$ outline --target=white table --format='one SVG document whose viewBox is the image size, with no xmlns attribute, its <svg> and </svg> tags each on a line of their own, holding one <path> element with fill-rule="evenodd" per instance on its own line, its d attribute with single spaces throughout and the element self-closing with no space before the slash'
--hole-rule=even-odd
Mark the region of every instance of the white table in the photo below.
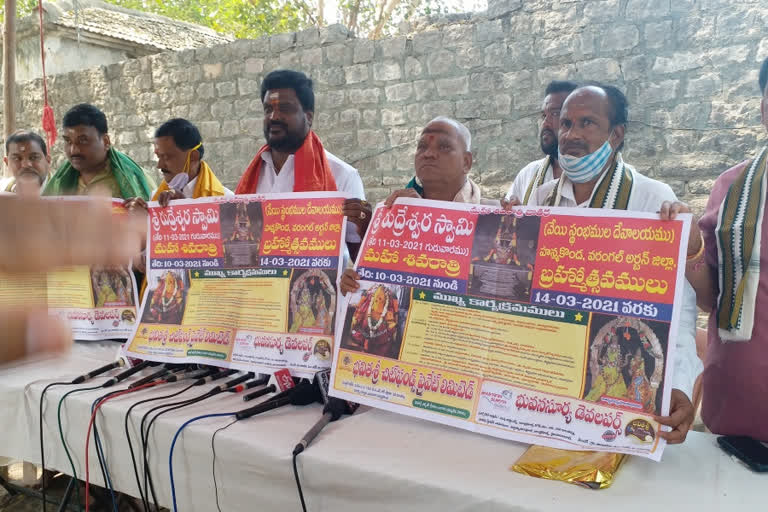
<svg viewBox="0 0 768 512">
<path fill-rule="evenodd" d="M 641 458 L 628 459 L 611 488 L 597 491 L 521 475 L 508 470 L 526 446 L 369 408 L 328 426 L 298 460 L 308 511 L 469 511 L 608 510 L 625 511 L 674 510 L 765 510 L 768 476 L 754 474 L 719 450 L 713 435 L 691 432 L 685 445 L 668 447 L 660 464 Z M 301 510 L 291 467 L 291 449 L 322 412 L 319 405 L 301 408 L 286 407 L 237 423 L 217 436 L 217 478 L 222 511 Z M 40 361 L 0 368 L 0 454 L 31 461 L 40 461 L 37 430 L 40 391 L 46 383 L 83 373 L 113 359 L 117 345 L 94 344 L 76 346 L 72 354 L 55 361 Z M 210 442 L 213 430 L 231 421 L 227 418 L 213 418 L 189 426 L 178 441 L 173 459 L 179 511 L 215 511 Z M 123 417 L 128 406 L 137 400 L 167 394 L 184 386 L 178 383 L 116 399 L 106 404 L 99 425 L 114 486 L 121 492 L 138 495 L 123 428 Z M 161 505 L 170 506 L 170 491 L 167 459 L 172 436 L 183 421 L 199 414 L 235 411 L 244 407 L 239 396 L 223 395 L 161 417 L 153 430 L 150 447 L 153 476 Z M 74 393 L 64 404 L 65 435 L 82 479 L 85 435 L 92 401 L 105 391 Z M 71 474 L 58 438 L 55 407 L 63 393 L 74 387 L 53 387 L 45 397 L 46 465 Z M 95 484 L 104 485 L 92 448 L 90 477 Z M 139 417 L 149 406 L 135 408 L 132 435 L 135 441 Z M 198 395 L 211 386 L 206 386 L 181 397 Z"/>
</svg>

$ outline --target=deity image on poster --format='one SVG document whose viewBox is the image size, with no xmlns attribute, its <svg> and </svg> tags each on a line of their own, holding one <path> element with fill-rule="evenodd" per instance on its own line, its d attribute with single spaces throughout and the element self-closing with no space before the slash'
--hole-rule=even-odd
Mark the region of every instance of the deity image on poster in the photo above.
<svg viewBox="0 0 768 512">
<path fill-rule="evenodd" d="M 633 409 L 651 414 L 658 414 L 661 408 L 666 346 L 669 324 L 627 317 L 593 314 L 591 324 L 589 356 L 584 395 L 586 401 L 598 402 L 627 409 Z"/>
<path fill-rule="evenodd" d="M 530 296 L 540 223 L 539 217 L 533 216 L 519 218 L 513 215 L 500 215 L 495 214 L 479 216 L 472 247 L 472 262 L 469 285 L 469 294 L 527 302 Z"/>
<path fill-rule="evenodd" d="M 329 360 L 332 352 L 332 348 L 331 341 L 326 339 L 320 339 L 314 344 L 313 354 L 319 359 L 325 360 Z"/>
<path fill-rule="evenodd" d="M 93 266 L 90 271 L 95 307 L 115 307 L 134 306 L 133 287 L 131 277 L 127 268 L 117 267 L 107 267 Z"/>
<path fill-rule="evenodd" d="M 185 270 L 152 270 L 148 276 L 147 302 L 145 306 L 142 321 L 144 323 L 181 325 L 184 312 L 188 279 Z"/>
<path fill-rule="evenodd" d="M 407 316 L 409 297 L 405 288 L 395 285 L 361 281 L 361 288 L 352 295 L 347 309 L 345 321 L 345 332 L 350 333 L 341 340 L 341 347 L 343 348 L 394 359 L 398 358 L 402 341 L 403 325 Z"/>
<path fill-rule="evenodd" d="M 289 317 L 289 332 L 325 335 L 332 335 L 334 330 L 334 322 L 336 306 L 336 290 L 334 283 L 336 276 L 336 271 L 313 269 L 305 270 L 299 269 L 294 271 L 290 288 Z"/>
<path fill-rule="evenodd" d="M 261 242 L 263 226 L 263 216 L 260 202 L 228 202 L 220 205 L 222 238 L 224 251 L 224 267 L 254 267 L 259 266 L 259 250 Z"/>
</svg>

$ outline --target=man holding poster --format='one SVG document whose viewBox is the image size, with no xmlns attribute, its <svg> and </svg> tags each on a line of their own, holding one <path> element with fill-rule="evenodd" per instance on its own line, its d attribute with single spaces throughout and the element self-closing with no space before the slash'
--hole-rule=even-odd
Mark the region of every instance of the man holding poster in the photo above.
<svg viewBox="0 0 768 512">
<path fill-rule="evenodd" d="M 347 192 L 352 198 L 345 201 L 344 214 L 351 223 L 347 231 L 347 243 L 358 245 L 370 219 L 372 207 L 366 202 L 362 181 L 357 170 L 326 150 L 312 128 L 314 116 L 315 101 L 312 80 L 300 72 L 289 70 L 276 70 L 267 75 L 261 85 L 261 95 L 264 111 L 264 135 L 267 143 L 261 147 L 241 178 L 236 189 L 235 194 L 256 194 L 323 191 Z"/>
<path fill-rule="evenodd" d="M 590 210 L 574 207 L 591 196 L 569 203 L 570 208 L 552 208 L 577 187 L 567 178 L 542 185 L 559 192 L 558 202 L 504 209 L 482 206 L 478 198 L 468 201 L 458 192 L 465 182 L 456 180 L 454 188 L 432 186 L 452 175 L 453 150 L 431 128 L 424 131 L 415 162 L 424 195 L 413 189 L 396 193 L 375 210 L 354 271 L 347 271 L 341 280 L 343 327 L 335 341 L 331 396 L 503 438 L 559 448 L 633 454 L 659 460 L 668 441 L 681 442 L 687 432 L 692 408 L 678 381 L 693 382 L 672 369 L 688 361 L 684 341 L 695 317 L 695 305 L 684 300 L 687 290 L 683 268 L 690 218 L 664 222 L 651 203 L 673 195 L 667 186 L 643 177 L 624 165 L 617 152 L 622 142 L 627 109 L 621 92 L 594 87 L 582 91 L 590 102 L 581 107 L 579 93 L 570 118 L 576 124 L 573 140 L 561 138 L 562 151 L 598 152 L 591 187 L 611 209 Z M 607 175 L 610 187 L 595 186 L 600 175 Z M 660 432 L 666 423 L 676 428 L 674 432 Z M 425 179 L 420 175 L 426 169 L 434 174 Z M 639 211 L 627 212 L 627 202 Z M 566 153 L 560 161 L 577 157 Z"/>
<path fill-rule="evenodd" d="M 628 116 L 627 101 L 623 93 L 615 87 L 604 85 L 591 85 L 574 90 L 564 102 L 560 116 L 558 160 L 563 173 L 559 179 L 540 185 L 531 201 L 533 205 L 548 206 L 607 208 L 654 213 L 658 211 L 664 201 L 676 201 L 675 194 L 668 185 L 646 177 L 624 162 L 621 155 Z M 700 372 L 701 364 L 695 353 L 696 305 L 695 292 L 686 281 L 680 331 L 676 344 L 674 386 L 669 417 L 657 417 L 658 421 L 673 428 L 672 432 L 659 432 L 670 443 L 684 442 L 695 412 L 689 398 L 696 375 Z M 688 241 L 695 246 L 687 252 L 696 254 L 698 239 Z"/>
</svg>

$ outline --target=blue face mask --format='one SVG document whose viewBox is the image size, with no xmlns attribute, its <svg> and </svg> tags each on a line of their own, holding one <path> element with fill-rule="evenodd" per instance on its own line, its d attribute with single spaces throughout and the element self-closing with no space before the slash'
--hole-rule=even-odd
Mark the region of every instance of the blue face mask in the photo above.
<svg viewBox="0 0 768 512">
<path fill-rule="evenodd" d="M 576 157 L 569 155 L 563 155 L 558 147 L 558 163 L 564 174 L 574 183 L 585 183 L 593 180 L 598 177 L 608 161 L 613 151 L 610 142 L 610 134 L 609 137 L 601 147 L 594 152 L 581 157 Z"/>
</svg>

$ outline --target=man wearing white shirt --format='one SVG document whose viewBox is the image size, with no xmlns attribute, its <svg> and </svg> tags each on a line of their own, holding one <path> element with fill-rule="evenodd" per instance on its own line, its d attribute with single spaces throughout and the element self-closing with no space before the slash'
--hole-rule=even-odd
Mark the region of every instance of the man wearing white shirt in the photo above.
<svg viewBox="0 0 768 512">
<path fill-rule="evenodd" d="M 531 162 L 519 171 L 503 201 L 512 205 L 527 204 L 537 187 L 560 176 L 561 172 L 557 159 L 559 120 L 561 107 L 567 96 L 579 86 L 575 83 L 568 81 L 551 81 L 546 88 L 539 123 L 539 137 L 541 150 L 546 156 L 542 159 Z"/>
<path fill-rule="evenodd" d="M 646 177 L 623 162 L 620 151 L 623 146 L 625 129 L 628 117 L 627 100 L 621 91 L 612 86 L 594 85 L 575 89 L 562 105 L 558 137 L 559 151 L 558 160 L 563 173 L 559 178 L 540 185 L 529 200 L 530 205 L 543 206 L 608 208 L 657 213 L 664 201 L 676 201 L 675 194 L 668 185 Z M 659 433 L 671 443 L 683 443 L 694 417 L 694 410 L 689 398 L 695 378 L 701 371 L 702 365 L 696 354 L 695 336 L 696 332 L 696 293 L 686 280 L 675 352 L 673 387 L 671 396 L 670 417 L 656 417 L 659 422 L 673 428 L 670 432 Z"/>
<path fill-rule="evenodd" d="M 354 198 L 345 201 L 343 211 L 348 220 L 347 243 L 351 245 L 353 257 L 370 220 L 371 207 L 365 200 L 362 182 L 357 170 L 324 149 L 320 140 L 311 129 L 314 116 L 314 95 L 311 79 L 301 72 L 289 70 L 276 70 L 267 75 L 261 85 L 261 95 L 264 111 L 264 135 L 267 143 L 261 148 L 241 178 L 235 194 L 276 193 L 318 191 L 334 191 L 345 192 Z"/>
</svg>

